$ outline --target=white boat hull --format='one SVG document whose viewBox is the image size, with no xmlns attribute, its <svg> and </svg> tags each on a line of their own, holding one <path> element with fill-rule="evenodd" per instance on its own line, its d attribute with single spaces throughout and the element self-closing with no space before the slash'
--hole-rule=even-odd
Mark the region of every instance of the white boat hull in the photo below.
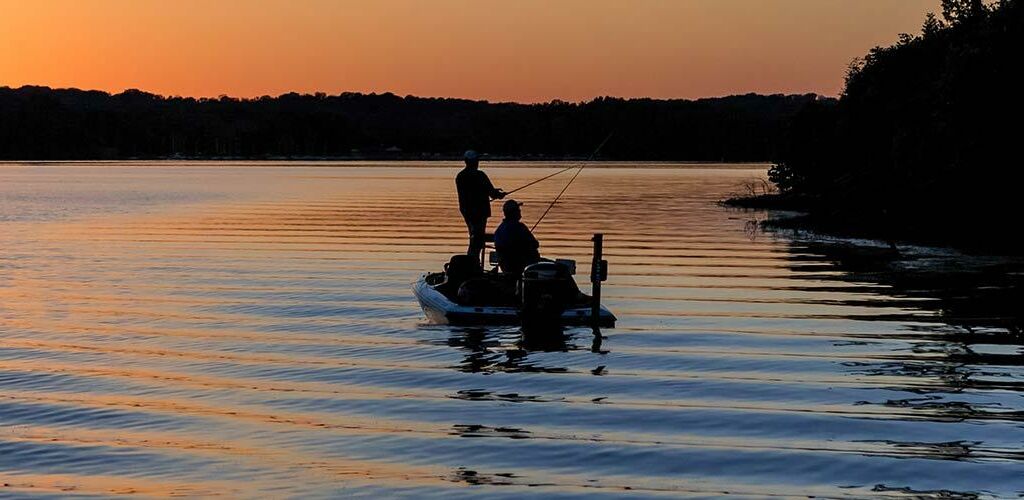
<svg viewBox="0 0 1024 500">
<path fill-rule="evenodd" d="M 514 307 L 465 306 L 455 303 L 426 282 L 426 275 L 422 275 L 414 284 L 413 290 L 426 316 L 432 323 L 456 325 L 515 325 L 520 324 L 519 309 Z M 593 325 L 590 307 L 567 309 L 561 316 L 562 323 L 566 325 Z M 616 318 L 609 310 L 601 306 L 598 324 L 603 327 L 614 327 Z"/>
</svg>

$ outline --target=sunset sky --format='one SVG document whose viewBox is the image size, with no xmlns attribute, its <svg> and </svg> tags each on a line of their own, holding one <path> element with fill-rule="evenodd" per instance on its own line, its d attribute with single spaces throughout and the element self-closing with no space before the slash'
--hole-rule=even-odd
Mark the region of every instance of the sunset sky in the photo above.
<svg viewBox="0 0 1024 500">
<path fill-rule="evenodd" d="M 894 42 L 900 32 L 918 32 L 926 12 L 938 10 L 939 0 L 92 0 L 0 0 L 0 86 L 42 85 L 119 91 L 131 87 L 169 95 L 213 96 L 224 94 L 239 96 L 275 95 L 289 91 L 334 93 L 353 91 L 524 101 L 580 100 L 602 95 L 694 98 L 752 92 L 837 94 L 847 63 L 873 46 Z"/>
</svg>

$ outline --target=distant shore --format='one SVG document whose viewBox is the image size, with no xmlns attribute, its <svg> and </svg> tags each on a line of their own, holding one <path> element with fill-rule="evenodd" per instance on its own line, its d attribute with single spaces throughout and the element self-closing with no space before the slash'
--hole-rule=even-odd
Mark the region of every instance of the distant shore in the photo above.
<svg viewBox="0 0 1024 500">
<path fill-rule="evenodd" d="M 317 163 L 322 162 L 352 163 L 363 162 L 386 162 L 403 163 L 428 162 L 463 163 L 462 154 L 456 155 L 398 156 L 347 156 L 283 157 L 215 157 L 199 156 L 193 157 L 177 156 L 128 158 L 120 159 L 54 159 L 50 160 L 28 159 L 0 159 L 0 164 L 97 163 L 175 162 L 176 161 L 194 163 L 241 162 Z M 595 159 L 591 160 L 585 157 L 550 157 L 530 156 L 484 155 L 481 160 L 486 163 L 586 163 L 593 166 L 623 166 L 635 164 L 647 167 L 682 165 L 702 166 L 706 165 L 724 168 L 766 168 L 771 164 L 765 161 L 725 161 L 665 160 Z"/>
<path fill-rule="evenodd" d="M 809 103 L 829 100 L 815 94 L 787 95 L 750 94 L 690 100 L 600 97 L 583 102 L 554 101 L 536 104 L 498 103 L 462 99 L 351 93 L 286 94 L 249 99 L 224 96 L 217 99 L 163 96 L 134 89 L 116 94 L 97 91 L 29 86 L 14 88 L 0 86 L 0 159 L 188 159 L 195 157 L 206 159 L 390 160 L 460 159 L 466 148 L 494 154 L 491 159 L 523 161 L 579 160 L 589 157 L 603 141 L 598 157 L 620 160 L 634 159 L 660 161 L 681 159 L 729 161 L 771 158 L 778 151 L 789 122 Z"/>
</svg>

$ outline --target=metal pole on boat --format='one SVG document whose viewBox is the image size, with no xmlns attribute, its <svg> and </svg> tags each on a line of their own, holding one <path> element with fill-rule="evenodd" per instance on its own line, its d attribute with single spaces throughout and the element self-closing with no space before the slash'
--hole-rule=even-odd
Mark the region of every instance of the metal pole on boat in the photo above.
<svg viewBox="0 0 1024 500">
<path fill-rule="evenodd" d="M 607 265 L 606 261 L 602 260 L 603 246 L 603 234 L 597 233 L 592 237 L 593 245 L 593 257 L 590 277 L 592 285 L 592 299 L 591 310 L 593 325 L 600 325 L 601 297 L 601 282 L 606 279 L 607 271 Z"/>
</svg>

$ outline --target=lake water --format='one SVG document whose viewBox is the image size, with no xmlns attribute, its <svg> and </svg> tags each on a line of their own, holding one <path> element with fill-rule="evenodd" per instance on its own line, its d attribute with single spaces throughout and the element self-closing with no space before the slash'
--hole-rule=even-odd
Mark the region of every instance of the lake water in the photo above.
<svg viewBox="0 0 1024 500">
<path fill-rule="evenodd" d="M 515 328 L 459 328 L 427 324 L 410 290 L 411 282 L 465 248 L 465 230 L 453 201 L 454 164 L 141 163 L 0 164 L 0 496 L 84 494 L 283 496 L 535 497 L 781 495 L 841 497 L 1016 496 L 1024 494 L 1024 348 L 1021 327 L 1023 264 L 1018 260 L 907 246 L 895 255 L 884 245 L 757 230 L 764 213 L 729 210 L 714 204 L 764 172 L 764 166 L 624 165 L 587 168 L 537 230 L 545 256 L 574 258 L 587 268 L 591 233 L 603 232 L 610 271 L 604 302 L 621 320 L 598 341 L 588 328 L 569 329 L 563 342 L 524 344 Z M 510 189 L 551 172 L 559 165 L 484 166 L 496 185 Z M 522 192 L 525 220 L 532 222 L 567 179 L 566 173 Z"/>
</svg>

